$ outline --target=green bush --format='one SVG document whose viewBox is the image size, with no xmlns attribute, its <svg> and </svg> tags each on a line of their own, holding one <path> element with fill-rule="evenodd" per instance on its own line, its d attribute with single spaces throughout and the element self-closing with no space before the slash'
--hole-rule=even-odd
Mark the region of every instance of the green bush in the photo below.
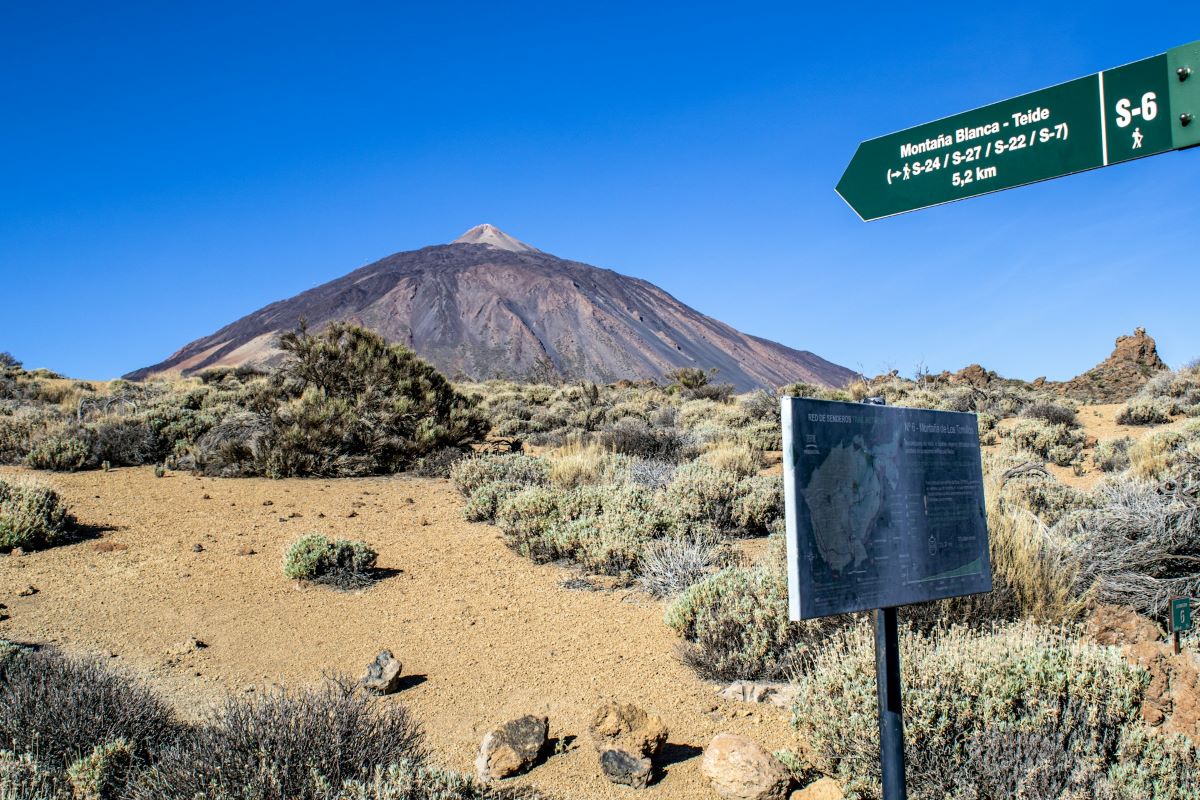
<svg viewBox="0 0 1200 800">
<path fill-rule="evenodd" d="M 1076 411 L 1073 407 L 1043 400 L 1038 400 L 1027 405 L 1020 411 L 1020 416 L 1024 418 L 1035 419 L 1054 425 L 1063 425 L 1072 426 L 1076 424 Z"/>
<path fill-rule="evenodd" d="M 1111 439 L 1100 441 L 1097 445 L 1093 454 L 1093 464 L 1103 472 L 1119 472 L 1128 468 L 1131 463 L 1129 452 L 1132 441 L 1128 436 L 1117 439 Z"/>
<path fill-rule="evenodd" d="M 665 490 L 666 504 L 682 523 L 707 522 L 722 530 L 728 530 L 734 527 L 734 505 L 740 493 L 737 476 L 727 471 L 718 469 L 699 461 L 683 464 L 677 471 Z"/>
<path fill-rule="evenodd" d="M 494 520 L 500 505 L 507 497 L 528 487 L 524 484 L 508 481 L 497 480 L 482 484 L 471 493 L 460 512 L 465 520 L 473 522 L 489 522 Z"/>
<path fill-rule="evenodd" d="M 1094 501 L 1085 493 L 1059 482 L 1053 478 L 1034 475 L 1011 480 L 1003 487 L 1007 499 L 1036 514 L 1044 524 L 1051 526 L 1073 511 L 1095 507 Z"/>
<path fill-rule="evenodd" d="M 75 521 L 58 494 L 49 487 L 34 482 L 11 482 L 0 479 L 0 551 L 6 552 L 15 547 L 26 549 L 38 549 L 58 544 L 68 538 L 75 525 Z"/>
<path fill-rule="evenodd" d="M 75 797 L 79 800 L 119 800 L 134 766 L 134 753 L 125 740 L 119 739 L 93 748 L 91 754 L 75 762 L 68 768 L 67 773 Z"/>
<path fill-rule="evenodd" d="M 511 455 L 486 455 L 469 457 L 454 464 L 450 471 L 450 478 L 453 485 L 464 497 L 469 498 L 481 487 L 487 484 L 502 482 L 528 486 L 545 485 L 549 482 L 549 464 L 543 459 L 517 454 Z"/>
<path fill-rule="evenodd" d="M 928 637 L 906 632 L 901 639 L 903 695 L 910 795 L 916 800 L 972 800 L 983 797 L 1024 797 L 1053 800 L 1081 797 L 1132 798 L 1196 798 L 1196 754 L 1173 741 L 1148 748 L 1138 712 L 1149 675 L 1126 662 L 1118 650 L 1081 644 L 1075 631 L 1039 628 L 1027 623 L 1003 627 L 989 634 L 951 627 Z M 838 779 L 852 800 L 880 798 L 875 660 L 870 627 L 861 625 L 834 635 L 798 682 L 793 721 L 817 769 Z M 1152 748 L 1156 758 L 1144 758 Z"/>
<path fill-rule="evenodd" d="M 57 471 L 74 471 L 84 468 L 93 462 L 93 434 L 85 428 L 65 426 L 47 433 L 36 440 L 26 456 L 27 464 L 34 469 Z"/>
<path fill-rule="evenodd" d="M 539 486 L 510 488 L 513 484 L 490 484 L 477 491 L 468 503 L 468 513 L 484 513 L 483 507 L 491 501 L 493 490 L 499 498 L 495 517 L 508 545 L 521 554 L 540 562 L 565 559 L 593 572 L 615 575 L 635 574 L 638 570 L 642 553 L 648 543 L 670 532 L 677 521 L 663 507 L 652 490 L 634 483 L 598 486 L 582 486 L 569 489 Z"/>
<path fill-rule="evenodd" d="M 682 651 L 685 661 L 704 677 L 720 680 L 752 678 L 781 678 L 800 667 L 811 654 L 811 646 L 843 622 L 839 617 L 801 623 L 789 623 L 782 537 L 773 537 L 770 551 L 762 563 L 749 568 L 729 567 L 687 588 L 668 608 L 664 621 L 686 642 Z"/>
<path fill-rule="evenodd" d="M 346 589 L 365 586 L 372 582 L 377 553 L 362 541 L 332 540 L 320 534 L 310 534 L 301 538 L 290 546 L 283 559 L 283 573 L 289 578 L 327 584 Z"/>
<path fill-rule="evenodd" d="M 1007 432 L 1008 438 L 1014 448 L 1032 453 L 1046 460 L 1061 466 L 1069 466 L 1077 457 L 1084 447 L 1085 438 L 1082 432 L 1068 425 L 1060 423 L 1050 424 L 1037 419 L 1022 419 Z"/>
<path fill-rule="evenodd" d="M 739 482 L 733 508 L 732 521 L 740 529 L 755 532 L 767 532 L 782 520 L 784 515 L 784 490 L 782 478 L 778 474 L 746 477 Z"/>
<path fill-rule="evenodd" d="M 310 335 L 305 327 L 283 334 L 278 344 L 287 356 L 272 381 L 282 399 L 273 409 L 257 469 L 272 478 L 299 475 L 347 476 L 399 472 L 422 456 L 446 447 L 463 447 L 482 438 L 488 426 L 475 409 L 473 401 L 456 392 L 446 379 L 404 346 L 391 344 L 370 330 L 333 322 L 319 335 Z"/>
<path fill-rule="evenodd" d="M 1175 410 L 1175 404 L 1168 399 L 1160 397 L 1144 397 L 1140 396 L 1132 399 L 1121 409 L 1116 418 L 1117 423 L 1124 425 L 1153 425 L 1169 423 Z"/>
</svg>

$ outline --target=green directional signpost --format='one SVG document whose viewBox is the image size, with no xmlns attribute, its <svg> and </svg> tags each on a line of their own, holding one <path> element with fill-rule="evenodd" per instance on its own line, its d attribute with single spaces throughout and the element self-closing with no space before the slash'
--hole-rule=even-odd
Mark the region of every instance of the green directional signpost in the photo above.
<svg viewBox="0 0 1200 800">
<path fill-rule="evenodd" d="M 1180 654 L 1180 633 L 1189 631 L 1193 628 L 1192 599 L 1188 597 L 1177 597 L 1169 599 L 1169 614 L 1170 631 L 1173 635 L 1173 647 L 1176 655 Z"/>
<path fill-rule="evenodd" d="M 862 219 L 868 221 L 1200 144 L 1200 41 L 1142 60 L 861 143 L 836 190 Z"/>
</svg>

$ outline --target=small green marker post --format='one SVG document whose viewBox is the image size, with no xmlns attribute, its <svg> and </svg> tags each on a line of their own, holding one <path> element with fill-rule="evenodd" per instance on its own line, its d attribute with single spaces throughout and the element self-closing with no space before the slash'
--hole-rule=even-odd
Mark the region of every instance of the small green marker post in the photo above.
<svg viewBox="0 0 1200 800">
<path fill-rule="evenodd" d="M 1181 650 L 1180 641 L 1180 633 L 1191 630 L 1193 626 L 1192 609 L 1192 599 L 1188 597 L 1176 597 L 1169 600 L 1169 619 L 1170 631 L 1173 636 L 1173 648 L 1176 655 L 1180 654 Z"/>
</svg>

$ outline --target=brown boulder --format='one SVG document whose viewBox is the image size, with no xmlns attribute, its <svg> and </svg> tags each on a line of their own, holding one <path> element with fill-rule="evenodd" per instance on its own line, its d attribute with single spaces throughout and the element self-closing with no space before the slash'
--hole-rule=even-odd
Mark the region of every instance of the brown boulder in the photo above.
<svg viewBox="0 0 1200 800">
<path fill-rule="evenodd" d="M 660 717 L 648 713 L 634 704 L 610 701 L 598 707 L 589 726 L 589 733 L 597 750 L 601 752 L 612 749 L 625 750 L 640 757 L 648 757 L 657 754 L 665 743 L 668 735 L 668 730 Z"/>
<path fill-rule="evenodd" d="M 844 800 L 844 795 L 839 785 L 830 778 L 826 777 L 818 780 L 804 788 L 794 791 L 788 800 Z"/>
<path fill-rule="evenodd" d="M 533 765 L 547 741 L 548 729 L 548 719 L 543 716 L 527 715 L 506 723 L 491 731 L 483 738 L 475 765 L 478 778 L 485 782 L 512 776 L 528 769 Z"/>
<path fill-rule="evenodd" d="M 787 799 L 791 778 L 781 763 L 760 745 L 747 737 L 728 733 L 720 733 L 715 736 L 706 749 L 701 765 L 701 771 L 709 779 L 714 790 L 723 800 L 782 800 Z"/>
</svg>

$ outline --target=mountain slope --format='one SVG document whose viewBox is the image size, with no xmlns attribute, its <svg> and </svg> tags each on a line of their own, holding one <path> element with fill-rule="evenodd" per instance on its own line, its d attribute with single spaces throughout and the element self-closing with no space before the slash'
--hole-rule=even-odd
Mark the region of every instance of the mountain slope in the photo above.
<svg viewBox="0 0 1200 800">
<path fill-rule="evenodd" d="M 671 369 L 686 366 L 719 369 L 718 380 L 732 383 L 740 390 L 803 381 L 828 385 L 845 385 L 855 373 L 812 354 L 742 333 L 687 306 L 646 281 L 543 253 L 489 225 L 480 225 L 452 243 L 392 255 L 290 299 L 276 302 L 182 348 L 163 362 L 128 374 L 131 379 L 244 364 L 269 366 L 278 360 L 275 337 L 305 319 L 315 329 L 332 320 L 345 320 L 373 329 L 392 341 L 404 343 L 449 376 L 482 379 L 497 377 L 545 379 L 552 376 L 607 382 L 623 379 L 658 379 Z"/>
</svg>

